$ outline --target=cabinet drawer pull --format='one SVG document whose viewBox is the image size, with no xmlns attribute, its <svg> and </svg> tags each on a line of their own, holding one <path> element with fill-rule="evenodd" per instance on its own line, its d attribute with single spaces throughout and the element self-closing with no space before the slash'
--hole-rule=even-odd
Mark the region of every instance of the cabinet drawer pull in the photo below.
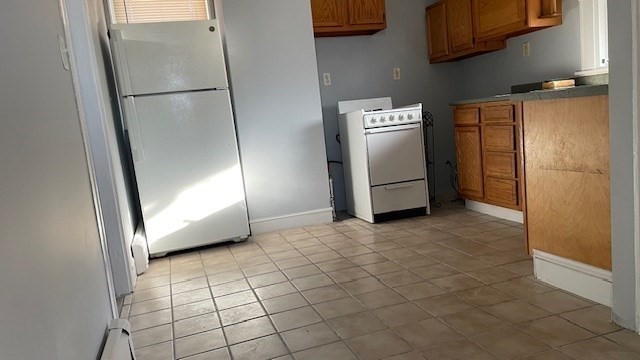
<svg viewBox="0 0 640 360">
<path fill-rule="evenodd" d="M 414 186 L 413 182 L 408 184 L 399 184 L 389 185 L 385 186 L 385 190 L 392 190 L 404 188 L 410 188 Z"/>
</svg>

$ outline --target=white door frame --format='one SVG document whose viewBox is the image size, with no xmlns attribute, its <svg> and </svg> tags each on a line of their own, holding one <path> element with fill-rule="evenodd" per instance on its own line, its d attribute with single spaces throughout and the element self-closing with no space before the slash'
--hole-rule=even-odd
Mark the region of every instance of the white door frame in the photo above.
<svg viewBox="0 0 640 360">
<path fill-rule="evenodd" d="M 613 279 L 613 319 L 617 324 L 640 333 L 640 153 L 640 22 L 640 4 L 635 0 L 616 0 L 608 2 L 609 34 L 610 73 L 609 98 L 611 150 L 611 211 Z"/>
<path fill-rule="evenodd" d="M 132 239 L 133 234 L 126 234 L 124 228 L 124 222 L 119 200 L 124 194 L 120 194 L 118 189 L 112 149 L 117 140 L 111 132 L 115 125 L 108 123 L 115 121 L 107 111 L 110 104 L 106 104 L 104 99 L 108 98 L 104 93 L 100 72 L 107 69 L 98 69 L 99 64 L 97 57 L 102 55 L 97 53 L 95 41 L 91 21 L 96 21 L 91 18 L 86 0 L 65 0 L 69 16 L 69 25 L 77 71 L 80 86 L 79 91 L 84 100 L 85 111 L 89 117 L 87 125 L 90 146 L 92 150 L 92 161 L 96 175 L 97 187 L 102 211 L 102 215 L 111 263 L 111 267 L 116 296 L 133 292 L 135 284 L 136 275 L 132 268 L 131 251 L 128 245 Z M 95 6 L 103 10 L 103 4 L 101 0 L 93 0 Z M 104 24 L 108 23 L 105 13 Z"/>
<path fill-rule="evenodd" d="M 89 173 L 90 183 L 92 191 L 95 211 L 102 252 L 110 299 L 111 309 L 113 318 L 119 317 L 115 294 L 115 289 L 112 274 L 107 242 L 106 240 L 102 210 L 97 184 L 96 173 L 93 161 L 92 151 L 89 142 L 89 134 L 87 124 L 87 114 L 84 105 L 85 101 L 81 90 L 77 65 L 73 47 L 71 27 L 69 23 L 70 18 L 66 0 L 59 0 L 59 2 L 65 35 L 65 40 L 66 44 L 61 45 L 61 51 L 66 51 L 73 83 L 85 151 Z M 74 19 L 75 22 L 80 19 Z"/>
</svg>

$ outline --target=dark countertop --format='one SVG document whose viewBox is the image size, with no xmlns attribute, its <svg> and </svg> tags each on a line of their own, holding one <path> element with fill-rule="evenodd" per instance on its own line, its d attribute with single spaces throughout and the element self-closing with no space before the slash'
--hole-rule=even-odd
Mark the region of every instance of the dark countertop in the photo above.
<svg viewBox="0 0 640 360">
<path fill-rule="evenodd" d="M 609 80 L 608 73 L 602 74 L 581 76 L 574 78 L 577 86 L 568 88 L 544 90 L 537 90 L 526 92 L 518 92 L 517 88 L 531 90 L 531 85 L 540 87 L 540 83 L 518 85 L 512 87 L 513 94 L 499 95 L 488 97 L 455 101 L 450 103 L 451 106 L 486 102 L 503 101 L 529 101 L 555 99 L 604 95 L 608 95 L 608 82 Z"/>
<path fill-rule="evenodd" d="M 510 94 L 505 94 L 507 95 L 498 95 L 490 97 L 471 99 L 464 100 L 454 101 L 449 104 L 451 106 L 455 106 L 459 105 L 470 104 L 488 102 L 506 101 L 510 101 Z"/>
<path fill-rule="evenodd" d="M 527 93 L 513 94 L 509 97 L 513 101 L 527 101 L 544 100 L 565 98 L 580 97 L 604 95 L 608 95 L 608 84 L 603 85 L 587 85 L 568 88 L 548 90 L 542 90 L 532 91 Z"/>
</svg>

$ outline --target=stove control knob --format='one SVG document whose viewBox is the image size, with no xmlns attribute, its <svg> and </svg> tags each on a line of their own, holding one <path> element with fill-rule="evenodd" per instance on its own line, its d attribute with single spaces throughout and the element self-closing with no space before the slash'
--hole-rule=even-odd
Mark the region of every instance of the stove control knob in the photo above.
<svg viewBox="0 0 640 360">
<path fill-rule="evenodd" d="M 410 113 L 409 115 L 408 113 L 408 120 L 413 120 L 414 116 L 414 115 Z"/>
<path fill-rule="evenodd" d="M 398 120 L 401 121 L 405 120 L 404 119 L 404 115 L 402 114 L 401 114 L 398 116 Z"/>
<path fill-rule="evenodd" d="M 370 119 L 370 123 L 373 124 L 377 123 L 377 119 L 374 117 Z"/>
<path fill-rule="evenodd" d="M 394 115 L 390 115 L 389 117 L 389 121 L 391 122 L 395 121 L 395 117 Z"/>
<path fill-rule="evenodd" d="M 380 123 L 385 123 L 386 122 L 386 118 L 384 116 L 380 118 Z"/>
</svg>

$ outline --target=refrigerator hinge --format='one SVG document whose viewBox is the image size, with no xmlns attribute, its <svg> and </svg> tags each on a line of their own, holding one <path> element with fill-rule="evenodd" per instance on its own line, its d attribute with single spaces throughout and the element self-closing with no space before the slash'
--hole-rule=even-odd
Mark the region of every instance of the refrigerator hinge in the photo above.
<svg viewBox="0 0 640 360">
<path fill-rule="evenodd" d="M 63 68 L 68 71 L 70 68 L 70 63 L 69 50 L 66 43 L 66 39 L 63 36 L 59 35 L 58 37 L 59 41 L 59 45 L 62 62 Z"/>
</svg>

